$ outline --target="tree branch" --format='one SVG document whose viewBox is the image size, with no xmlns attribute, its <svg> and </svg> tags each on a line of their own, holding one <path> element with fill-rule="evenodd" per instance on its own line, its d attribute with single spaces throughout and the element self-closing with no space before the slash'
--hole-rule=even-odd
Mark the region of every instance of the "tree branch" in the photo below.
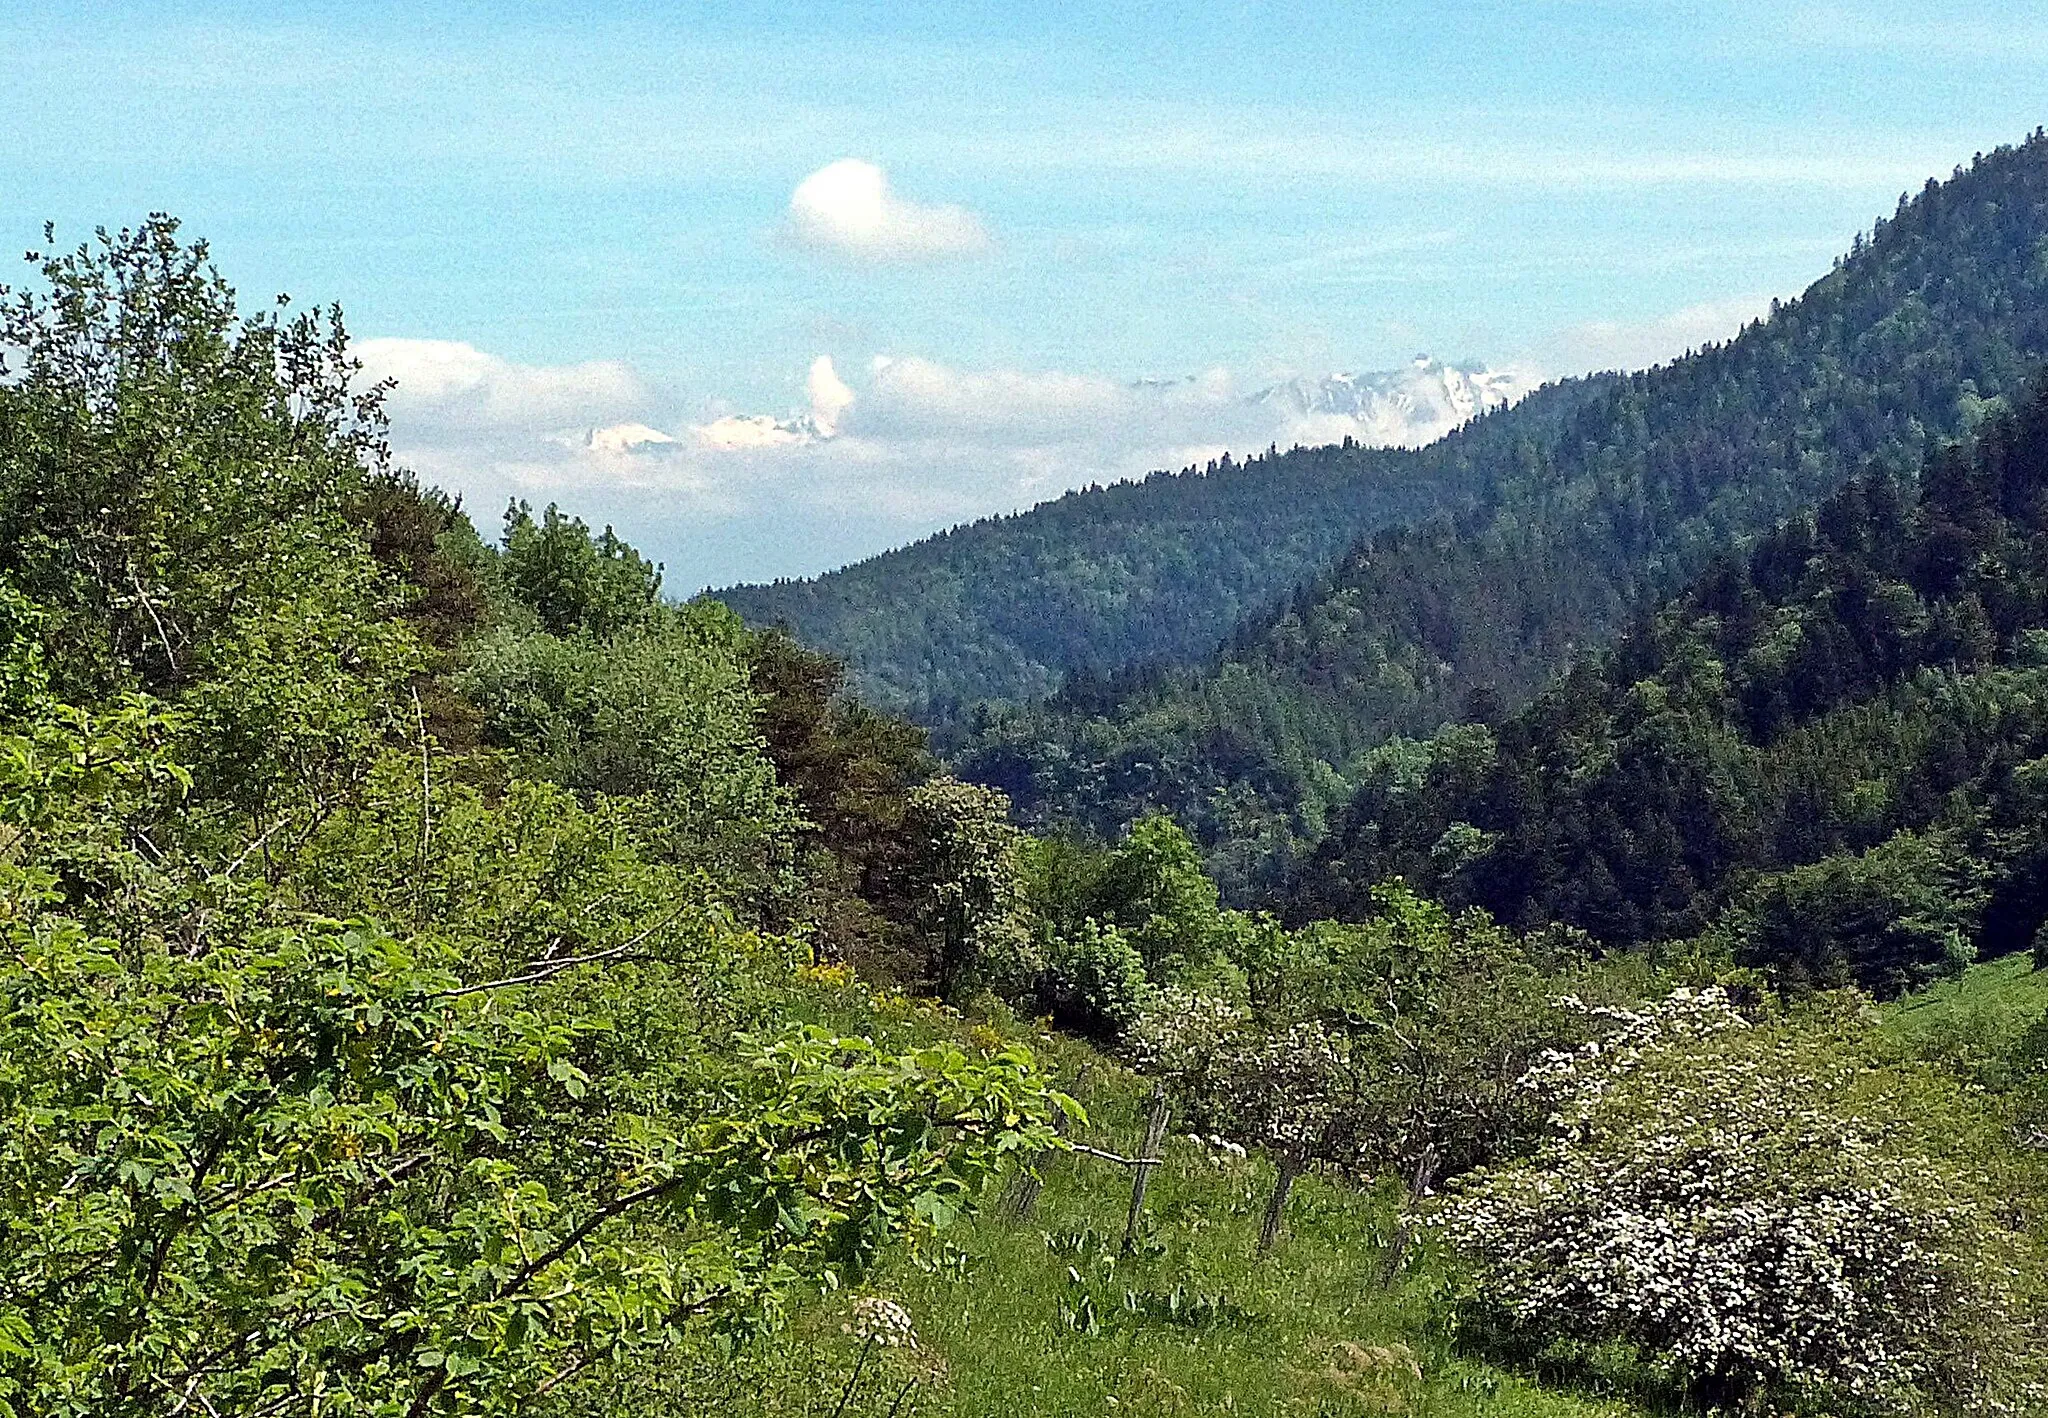
<svg viewBox="0 0 2048 1418">
<path fill-rule="evenodd" d="M 450 998 L 544 981 L 567 970 L 583 965 L 625 959 L 651 936 L 679 918 L 688 906 L 677 907 L 665 916 L 620 945 L 579 956 L 533 962 L 521 974 L 496 980 L 455 987 L 435 993 L 431 998 Z"/>
<path fill-rule="evenodd" d="M 1162 1166 L 1165 1159 L 1157 1157 L 1126 1157 L 1116 1153 L 1077 1143 L 1067 1144 L 1067 1150 L 1091 1156 L 1123 1166 Z"/>
</svg>

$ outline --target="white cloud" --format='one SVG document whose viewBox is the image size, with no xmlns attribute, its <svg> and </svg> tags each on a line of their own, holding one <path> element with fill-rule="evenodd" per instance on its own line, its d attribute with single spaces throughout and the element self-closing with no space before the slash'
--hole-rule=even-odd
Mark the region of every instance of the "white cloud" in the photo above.
<svg viewBox="0 0 2048 1418">
<path fill-rule="evenodd" d="M 984 371 L 964 372 L 924 359 L 879 357 L 871 366 L 871 390 L 849 423 L 855 431 L 895 437 L 973 434 L 1014 442 L 1063 442 L 1103 431 L 1140 415 L 1137 393 L 1131 387 L 1103 378 L 1059 372 Z"/>
<path fill-rule="evenodd" d="M 1768 315 L 1772 297 L 1767 294 L 1751 293 L 1704 302 L 1642 321 L 1589 321 L 1558 333 L 1531 352 L 1533 362 L 1549 370 L 1572 373 L 1619 369 L 1634 370 L 1666 362 L 1708 343 L 1725 341 L 1737 335 L 1749 321 Z"/>
<path fill-rule="evenodd" d="M 629 366 L 617 361 L 596 361 L 560 366 L 536 366 L 514 363 L 459 341 L 392 338 L 360 340 L 351 347 L 369 380 L 396 380 L 390 403 L 394 415 L 428 414 L 435 423 L 535 427 L 595 418 L 609 420 L 647 398 L 647 386 Z"/>
<path fill-rule="evenodd" d="M 808 373 L 806 386 L 813 421 L 821 435 L 830 436 L 836 432 L 839 418 L 855 400 L 855 395 L 839 377 L 830 355 L 820 355 L 813 361 Z"/>
<path fill-rule="evenodd" d="M 857 397 L 839 377 L 830 355 L 822 355 L 813 360 L 805 380 L 809 411 L 782 420 L 766 414 L 728 414 L 691 429 L 701 447 L 724 452 L 799 447 L 836 437 L 841 418 Z"/>
<path fill-rule="evenodd" d="M 767 415 L 728 415 L 692 428 L 697 440 L 705 448 L 721 451 L 733 451 L 795 446 L 813 441 L 801 427 L 779 421 Z"/>
<path fill-rule="evenodd" d="M 808 366 L 803 407 L 779 414 L 688 403 L 617 362 L 523 367 L 456 342 L 385 340 L 362 346 L 371 374 L 400 380 L 391 401 L 393 445 L 401 461 L 463 496 L 485 525 L 509 498 L 558 502 L 597 525 L 608 521 L 671 568 L 673 584 L 684 589 L 780 574 L 809 574 L 975 517 L 1012 511 L 1091 482 L 1109 482 L 1304 441 L 1421 442 L 1438 435 L 1480 406 L 1521 392 L 1513 380 L 1486 382 L 1433 362 L 1375 377 L 1305 379 L 1249 390 L 1227 370 L 1134 383 L 1073 371 L 959 368 L 918 356 L 872 358 L 848 379 L 828 354 Z"/>
<path fill-rule="evenodd" d="M 517 363 L 460 341 L 376 337 L 357 342 L 351 349 L 363 363 L 362 382 L 395 381 L 386 403 L 396 457 L 423 477 L 461 494 L 487 536 L 495 513 L 511 498 L 573 501 L 580 490 L 661 484 L 673 495 L 713 501 L 717 490 L 672 454 L 680 440 L 659 426 L 668 412 L 657 389 L 629 364 L 611 359 L 549 366 Z"/>
<path fill-rule="evenodd" d="M 895 195 L 881 167 L 851 158 L 834 162 L 808 176 L 795 189 L 788 206 L 788 228 L 791 238 L 804 246 L 857 260 L 879 262 L 931 260 L 976 253 L 989 246 L 988 234 L 977 216 L 960 206 L 919 204 Z"/>
</svg>

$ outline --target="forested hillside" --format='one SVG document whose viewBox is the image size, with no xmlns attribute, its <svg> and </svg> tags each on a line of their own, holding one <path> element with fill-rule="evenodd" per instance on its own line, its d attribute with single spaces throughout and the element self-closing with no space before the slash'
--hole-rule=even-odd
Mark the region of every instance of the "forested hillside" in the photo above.
<svg viewBox="0 0 2048 1418">
<path fill-rule="evenodd" d="M 1308 918 L 1366 910 L 1371 884 L 1398 874 L 1445 900 L 1478 904 L 1525 927 L 1567 921 L 1618 947 L 1724 931 L 1738 958 L 1797 968 L 1815 981 L 1894 991 L 1970 957 L 2048 945 L 2048 459 L 2048 388 L 2013 413 L 1988 420 L 1971 447 L 1936 454 L 1916 481 L 1874 472 L 1762 541 L 1746 559 L 1730 559 L 1500 725 L 1460 724 L 1421 744 L 1393 744 L 1372 758 L 1363 789 L 1294 885 L 1295 909 Z"/>
<path fill-rule="evenodd" d="M 728 588 L 718 597 L 754 624 L 782 626 L 802 642 L 844 657 L 856 668 L 861 691 L 882 707 L 943 727 L 981 700 L 1030 701 L 1055 692 L 1074 668 L 1200 658 L 1241 619 L 1259 611 L 1326 566 L 1363 531 L 1428 512 L 1445 489 L 1404 475 L 1399 457 L 1388 450 L 1343 446 L 1264 455 L 1073 493 L 1015 516 L 986 519 L 812 580 Z"/>
<path fill-rule="evenodd" d="M 1298 584 L 1321 573 L 1364 532 L 1416 518 L 1463 496 L 1474 470 L 1463 463 L 1417 464 L 1403 448 L 1362 447 L 1348 440 L 1340 445 L 1267 452 L 1076 492 L 1015 515 L 985 519 L 810 580 L 727 588 L 716 595 L 754 625 L 783 627 L 802 642 L 846 659 L 862 692 L 881 707 L 903 713 L 951 738 L 961 716 L 982 701 L 1027 702 L 1053 693 L 1075 672 L 1104 672 L 1142 663 L 1188 663 L 1206 657 L 1238 623 L 1271 610 Z M 1558 423 L 1599 381 L 1573 381 L 1544 391 L 1515 415 L 1513 438 Z M 1501 379 L 1481 395 L 1461 385 L 1463 398 L 1482 408 L 1512 386 Z M 1328 390 L 1287 388 L 1268 395 L 1310 402 Z M 1432 378 L 1465 373 L 1428 364 Z"/>
<path fill-rule="evenodd" d="M 1910 472 L 1936 440 L 1967 432 L 2020 385 L 2048 349 L 2048 140 L 2038 134 L 1912 196 L 1807 292 L 1729 342 L 1648 372 L 1594 383 L 1553 423 L 1533 417 L 1549 405 L 1535 398 L 1407 457 L 1417 474 L 1464 491 L 1454 513 L 1372 534 L 1277 612 L 1243 624 L 1208 666 L 1143 670 L 1071 684 L 1045 705 L 985 718 L 959 762 L 968 775 L 1006 788 L 1034 821 L 1068 821 L 1100 832 L 1162 807 L 1196 827 L 1233 891 L 1247 893 L 1323 829 L 1327 813 L 1350 797 L 1364 753 L 1393 733 L 1426 732 L 1468 710 L 1483 718 L 1521 702 L 1575 655 L 1612 637 L 1644 600 L 1676 589 L 1718 554 L 1818 501 L 1865 467 Z"/>
</svg>

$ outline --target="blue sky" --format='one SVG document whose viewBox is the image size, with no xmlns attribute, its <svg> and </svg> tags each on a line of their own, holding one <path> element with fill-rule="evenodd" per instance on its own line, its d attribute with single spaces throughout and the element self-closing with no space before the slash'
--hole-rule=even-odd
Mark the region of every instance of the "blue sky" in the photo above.
<svg viewBox="0 0 2048 1418">
<path fill-rule="evenodd" d="M 245 293 L 341 301 L 374 369 L 397 376 L 395 440 L 427 475 L 461 489 L 485 521 L 514 493 L 608 520 L 667 562 L 676 588 L 816 570 L 970 516 L 1026 504 L 1070 486 L 1297 433 L 1243 403 L 1278 378 L 1397 367 L 1419 352 L 1541 376 L 1668 357 L 1808 283 L 1903 191 L 2047 120 L 2048 7 L 1862 5 L 639 5 L 15 4 L 0 9 L 0 86 L 16 123 L 0 159 L 0 238 L 25 249 L 48 217 L 69 237 L 161 207 L 181 215 Z M 1131 394 L 1132 381 L 1194 377 L 1164 399 Z"/>
</svg>

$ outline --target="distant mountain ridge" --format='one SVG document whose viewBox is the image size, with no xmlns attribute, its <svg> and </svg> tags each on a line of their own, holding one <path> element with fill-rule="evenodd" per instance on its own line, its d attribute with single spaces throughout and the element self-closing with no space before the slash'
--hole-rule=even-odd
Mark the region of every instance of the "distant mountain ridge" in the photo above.
<svg viewBox="0 0 2048 1418">
<path fill-rule="evenodd" d="M 1910 477 L 1935 442 L 1962 434 L 2022 386 L 2048 353 L 2048 139 L 2039 131 L 1907 199 L 1805 293 L 1731 340 L 1653 370 L 1546 389 L 1418 451 L 1380 454 L 1386 473 L 1440 489 L 1436 514 L 1367 534 L 1326 574 L 1240 627 L 1211 662 L 1074 677 L 1051 702 L 987 721 L 957 760 L 958 770 L 1008 790 L 1030 819 L 1108 833 L 1148 811 L 1169 811 L 1196 830 L 1237 898 L 1255 900 L 1355 791 L 1364 756 L 1392 735 L 1425 733 L 1464 714 L 1486 721 L 1526 700 L 1554 673 L 1615 635 L 1639 607 L 1678 588 L 1713 559 L 1816 503 L 1868 466 Z"/>
<path fill-rule="evenodd" d="M 1014 515 L 983 519 L 813 579 L 729 588 L 715 594 L 752 623 L 785 627 L 800 641 L 848 659 L 861 691 L 874 703 L 944 730 L 981 700 L 1026 702 L 1055 692 L 1074 671 L 1104 672 L 1142 663 L 1188 663 L 1208 655 L 1243 617 L 1262 611 L 1329 566 L 1361 533 L 1430 512 L 1456 489 L 1408 467 L 1406 450 L 1526 395 L 1526 376 L 1420 358 L 1399 370 L 1286 381 L 1247 395 L 1245 405 L 1270 411 L 1291 442 L 1328 444 L 1153 474 L 1141 482 L 1088 488 Z"/>
</svg>

